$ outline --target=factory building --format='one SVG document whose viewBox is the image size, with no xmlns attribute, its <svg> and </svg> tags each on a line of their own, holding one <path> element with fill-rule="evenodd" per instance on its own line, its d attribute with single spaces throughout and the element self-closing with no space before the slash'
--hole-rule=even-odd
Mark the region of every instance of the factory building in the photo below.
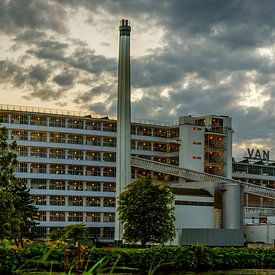
<svg viewBox="0 0 275 275">
<path fill-rule="evenodd" d="M 233 158 L 232 166 L 233 168 L 233 178 L 240 181 L 274 189 L 275 187 L 275 161 L 269 160 L 269 151 L 265 150 L 254 149 L 248 148 L 243 158 L 244 159 L 237 160 Z M 244 220 L 244 224 L 275 224 L 275 211 L 274 209 L 275 205 L 275 201 L 271 199 L 251 194 L 244 194 L 244 204 L 246 207 L 245 217 Z"/>
<path fill-rule="evenodd" d="M 90 237 L 107 241 L 114 239 L 116 192 L 116 156 L 117 122 L 115 117 L 53 109 L 6 105 L 0 105 L 0 124 L 8 129 L 9 141 L 16 140 L 18 147 L 18 165 L 16 169 L 16 177 L 27 184 L 39 210 L 37 214 L 39 222 L 36 232 L 40 237 L 45 237 L 48 232 L 54 228 L 76 223 L 85 223 L 89 229 Z M 179 118 L 178 122 L 172 123 L 144 120 L 131 120 L 131 155 L 142 158 L 221 176 L 230 177 L 232 173 L 232 139 L 231 118 L 224 116 L 210 116 L 201 117 L 184 116 Z M 204 194 L 201 201 L 202 206 L 207 210 L 208 215 L 216 215 L 214 209 L 214 199 Z M 169 183 L 177 183 L 179 178 L 156 172 L 150 172 L 155 180 L 165 181 Z M 130 177 L 135 178 L 146 173 L 144 169 L 132 168 Z M 213 217 L 200 227 L 218 227 L 217 220 Z M 186 199 L 176 199 L 176 208 L 181 209 Z M 187 202 L 189 212 L 192 207 L 198 208 L 200 204 L 195 202 Z M 192 190 L 180 195 L 185 197 Z M 181 224 L 180 218 L 177 223 Z M 195 197 L 201 193 L 197 192 Z"/>
</svg>

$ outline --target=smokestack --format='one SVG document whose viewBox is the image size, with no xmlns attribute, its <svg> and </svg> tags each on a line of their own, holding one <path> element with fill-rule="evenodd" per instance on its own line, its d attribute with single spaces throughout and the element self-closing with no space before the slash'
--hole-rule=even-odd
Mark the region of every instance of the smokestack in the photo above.
<svg viewBox="0 0 275 275">
<path fill-rule="evenodd" d="M 118 197 L 121 192 L 123 192 L 126 185 L 131 182 L 131 106 L 130 83 L 130 34 L 131 28 L 128 20 L 122 19 L 120 23 L 119 32 L 120 30 L 119 49 L 118 72 L 118 93 L 117 116 L 117 133 L 116 176 L 116 196 Z M 123 232 L 122 224 L 118 221 L 118 217 L 116 214 L 115 235 L 115 241 L 121 241 Z"/>
</svg>

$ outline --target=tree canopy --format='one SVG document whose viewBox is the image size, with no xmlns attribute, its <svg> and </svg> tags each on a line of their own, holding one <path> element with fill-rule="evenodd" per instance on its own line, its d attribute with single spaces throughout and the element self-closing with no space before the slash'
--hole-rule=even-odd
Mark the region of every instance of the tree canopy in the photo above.
<svg viewBox="0 0 275 275">
<path fill-rule="evenodd" d="M 148 243 L 164 243 L 175 238 L 175 230 L 174 223 L 175 219 L 174 212 L 174 195 L 168 185 L 163 183 L 154 182 L 150 176 L 149 176 L 139 178 L 128 184 L 124 192 L 121 193 L 118 199 L 118 212 L 119 218 L 123 224 L 124 230 L 123 238 L 126 242 L 133 243 L 141 242 L 142 246 L 144 246 Z"/>
<path fill-rule="evenodd" d="M 32 204 L 33 200 L 25 183 L 18 181 L 15 176 L 14 171 L 17 164 L 16 146 L 16 142 L 8 143 L 8 130 L 4 127 L 0 127 L 0 239 L 13 239 L 17 242 L 18 240 L 22 241 L 22 238 L 29 236 L 31 226 L 34 225 L 33 219 L 37 208 Z"/>
</svg>

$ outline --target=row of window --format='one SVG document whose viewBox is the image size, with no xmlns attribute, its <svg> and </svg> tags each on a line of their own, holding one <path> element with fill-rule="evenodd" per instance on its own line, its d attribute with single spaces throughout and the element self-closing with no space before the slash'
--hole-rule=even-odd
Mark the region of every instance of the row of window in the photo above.
<svg viewBox="0 0 275 275">
<path fill-rule="evenodd" d="M 24 130 L 12 130 L 11 135 L 12 140 L 26 140 L 39 142 L 43 142 L 64 143 L 70 144 L 91 145 L 97 146 L 116 147 L 116 139 L 112 137 L 88 136 L 79 135 L 75 134 L 53 133 L 33 131 L 29 132 Z M 143 141 L 139 141 L 131 140 L 131 148 L 135 150 L 142 150 L 162 152 L 177 152 L 179 149 L 179 145 L 175 143 L 164 143 Z"/>
<path fill-rule="evenodd" d="M 49 197 L 49 201 L 48 205 L 70 206 L 83 206 L 104 207 L 115 207 L 116 201 L 115 203 L 115 198 L 111 197 L 104 197 L 103 196 L 102 201 L 100 197 L 88 197 L 84 198 L 80 196 L 68 196 L 67 199 L 67 203 L 65 203 L 66 199 L 66 197 L 64 196 L 58 195 L 56 196 L 48 196 Z M 47 197 L 46 195 L 32 195 L 33 200 L 35 205 L 47 205 Z"/>
<path fill-rule="evenodd" d="M 63 190 L 84 191 L 96 191 L 111 192 L 115 192 L 116 190 L 116 184 L 113 182 L 93 182 L 71 181 L 58 180 L 36 179 L 30 179 L 30 180 L 29 184 L 31 189 L 42 189 L 59 190 Z M 27 181 L 24 182 L 27 183 Z"/>
<path fill-rule="evenodd" d="M 15 172 L 26 173 L 40 173 L 47 174 L 45 173 L 56 174 L 81 175 L 90 176 L 96 176 L 115 177 L 116 175 L 116 169 L 113 167 L 96 167 L 88 166 L 72 165 L 64 166 L 66 165 L 55 164 L 35 163 L 31 163 L 29 168 L 27 163 L 19 162 L 15 170 Z"/>
<path fill-rule="evenodd" d="M 86 228 L 88 229 L 88 238 L 104 239 L 104 240 L 108 239 L 109 240 L 113 240 L 114 238 L 114 228 L 112 227 L 94 227 L 90 228 Z M 55 230 L 59 227 L 44 227 L 36 226 L 38 227 L 34 227 L 30 230 L 32 231 L 32 235 L 38 238 L 46 238 L 48 235 L 52 230 Z"/>
<path fill-rule="evenodd" d="M 254 165 L 236 164 L 237 163 L 233 164 L 233 172 L 238 173 L 254 174 L 261 175 L 271 176 L 275 176 L 275 167 L 258 166 Z"/>
<path fill-rule="evenodd" d="M 82 135 L 74 134 L 66 134 L 58 132 L 46 132 L 36 131 L 16 130 L 12 130 L 11 133 L 11 139 L 16 140 L 25 140 L 41 142 L 47 142 L 60 143 L 88 145 L 101 146 L 115 147 L 116 145 L 116 139 L 112 137 L 91 136 L 87 135 L 86 136 Z"/>
<path fill-rule="evenodd" d="M 114 222 L 115 220 L 115 213 L 105 212 L 101 213 L 93 212 L 87 212 L 84 216 L 82 212 L 67 212 L 67 216 L 68 216 L 67 220 L 69 221 L 84 222 Z M 65 221 L 65 212 L 57 211 L 50 211 L 49 214 L 49 221 Z M 41 221 L 47 221 L 47 215 L 46 211 L 38 211 L 35 215 L 35 219 Z"/>
<path fill-rule="evenodd" d="M 48 158 L 65 159 L 81 160 L 98 161 L 103 161 L 114 162 L 116 159 L 116 154 L 113 152 L 107 152 L 91 151 L 73 150 L 69 149 L 67 150 L 60 148 L 56 148 L 36 147 L 32 147 L 18 146 L 17 148 L 17 152 L 18 156 L 28 156 L 32 157 L 45 158 L 50 157 Z"/>
<path fill-rule="evenodd" d="M 113 132 L 117 131 L 117 125 L 116 121 L 85 120 L 74 118 L 68 118 L 52 116 L 34 115 L 23 114 L 15 113 L 10 114 L 10 118 L 8 113 L 0 113 L 0 123 L 25 124 L 36 125 L 40 126 L 61 127 L 71 128 L 92 130 L 103 131 L 108 131 Z M 173 128 L 170 129 L 166 128 L 157 128 L 153 127 L 132 125 L 131 129 L 131 133 L 135 135 L 153 136 L 158 137 L 170 138 L 174 138 L 179 136 L 179 128 Z M 108 119 L 107 117 L 104 119 Z"/>
</svg>

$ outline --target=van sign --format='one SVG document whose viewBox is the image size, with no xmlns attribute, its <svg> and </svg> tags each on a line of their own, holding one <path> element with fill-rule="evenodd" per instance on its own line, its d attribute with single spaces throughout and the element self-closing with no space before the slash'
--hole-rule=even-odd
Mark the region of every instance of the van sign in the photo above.
<svg viewBox="0 0 275 275">
<path fill-rule="evenodd" d="M 269 160 L 269 151 L 265 150 L 260 151 L 259 149 L 253 149 L 247 148 L 247 150 L 245 154 L 245 158 L 251 159 L 264 160 Z"/>
</svg>

